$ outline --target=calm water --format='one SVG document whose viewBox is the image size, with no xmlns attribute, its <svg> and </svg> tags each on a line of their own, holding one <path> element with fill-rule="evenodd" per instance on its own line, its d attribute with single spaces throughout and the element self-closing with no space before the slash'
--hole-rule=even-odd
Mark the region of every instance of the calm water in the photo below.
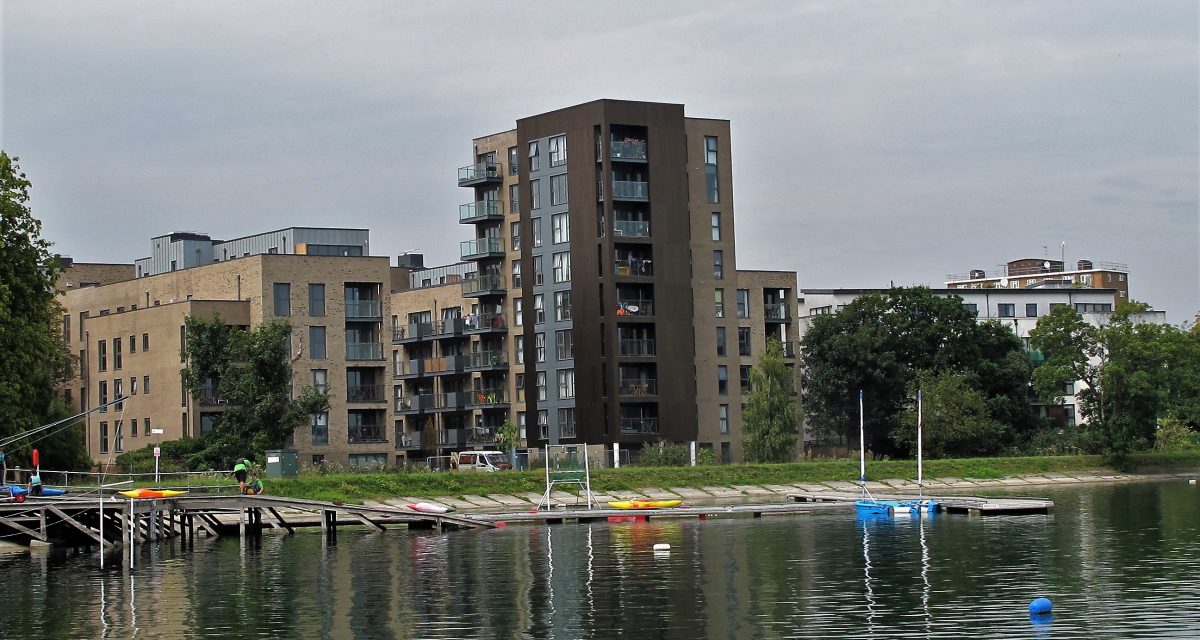
<svg viewBox="0 0 1200 640">
<path fill-rule="evenodd" d="M 258 546 L 202 539 L 185 551 L 175 542 L 142 550 L 132 573 L 113 555 L 100 570 L 97 553 L 0 555 L 0 638 L 260 637 L 265 638 L 928 638 L 1200 638 L 1200 491 L 1183 481 L 1038 490 L 1058 502 L 1054 515 L 975 519 L 943 515 L 931 520 L 862 524 L 846 513 L 778 518 L 524 527 L 444 534 L 398 530 L 381 534 L 342 530 L 331 547 L 316 533 L 266 537 Z M 1055 600 L 1055 617 L 1050 625 L 1033 625 L 1025 612 L 1028 601 L 1042 594 Z M 650 551 L 657 541 L 672 544 L 669 554 Z"/>
</svg>

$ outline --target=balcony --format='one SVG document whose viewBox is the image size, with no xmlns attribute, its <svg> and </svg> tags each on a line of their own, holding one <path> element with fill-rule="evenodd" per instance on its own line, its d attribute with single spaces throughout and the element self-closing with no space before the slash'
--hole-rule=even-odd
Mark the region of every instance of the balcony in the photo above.
<svg viewBox="0 0 1200 640">
<path fill-rule="evenodd" d="M 392 330 L 393 332 L 393 343 L 398 344 L 415 342 L 428 339 L 433 335 L 433 324 L 428 322 L 423 323 L 411 323 L 406 326 L 394 326 Z"/>
<path fill-rule="evenodd" d="M 461 259 L 465 261 L 486 259 L 489 258 L 500 258 L 505 255 L 504 244 L 502 238 L 478 238 L 474 240 L 464 241 L 460 243 L 460 253 Z"/>
<path fill-rule="evenodd" d="M 610 143 L 610 158 L 615 161 L 636 162 L 643 163 L 647 161 L 647 142 L 640 140 L 633 140 L 617 141 L 615 140 Z"/>
<path fill-rule="evenodd" d="M 650 238 L 650 222 L 646 221 L 620 220 L 613 220 L 613 234 L 615 238 Z"/>
<path fill-rule="evenodd" d="M 462 429 L 458 428 L 449 428 L 438 431 L 437 442 L 437 447 L 455 447 L 465 445 L 465 437 Z"/>
<path fill-rule="evenodd" d="M 461 187 L 466 187 L 492 183 L 501 183 L 503 178 L 499 165 L 494 162 L 483 162 L 464 167 L 458 168 L 458 185 Z"/>
<path fill-rule="evenodd" d="M 223 406 L 227 405 L 227 400 L 219 395 L 209 390 L 202 390 L 198 398 L 198 405 L 206 407 L 219 406 Z"/>
<path fill-rule="evenodd" d="M 506 389 L 500 388 L 494 388 L 492 389 L 478 389 L 471 392 L 466 404 L 467 408 L 505 408 L 508 406 Z"/>
<path fill-rule="evenodd" d="M 642 378 L 644 379 L 627 379 L 619 381 L 618 392 L 620 396 L 635 397 L 644 397 L 657 396 L 657 390 L 656 379 Z"/>
<path fill-rule="evenodd" d="M 654 301 L 649 299 L 630 298 L 632 299 L 617 299 L 617 306 L 616 315 L 620 317 L 630 316 L 633 317 L 650 317 L 654 316 Z"/>
<path fill-rule="evenodd" d="M 473 278 L 464 278 L 461 283 L 463 297 L 478 297 L 490 295 L 505 295 L 507 292 L 503 276 L 498 274 L 486 274 L 481 276 L 477 276 Z"/>
<path fill-rule="evenodd" d="M 612 184 L 612 192 L 614 201 L 648 201 L 648 183 L 643 181 L 622 181 L 614 180 Z"/>
<path fill-rule="evenodd" d="M 345 303 L 345 317 L 350 320 L 351 318 L 382 320 L 382 308 L 380 300 L 347 300 Z"/>
<path fill-rule="evenodd" d="M 506 354 L 502 351 L 481 351 L 464 354 L 466 361 L 466 371 L 493 371 L 508 370 L 508 365 Z"/>
<path fill-rule="evenodd" d="M 347 403 L 375 403 L 386 402 L 386 398 L 384 389 L 384 385 L 358 385 L 347 387 Z"/>
<path fill-rule="evenodd" d="M 466 392 L 447 392 L 434 395 L 433 405 L 432 410 L 439 413 L 443 412 L 464 411 L 470 393 Z"/>
<path fill-rule="evenodd" d="M 349 444 L 361 444 L 386 442 L 383 425 L 377 424 L 358 424 L 358 425 L 348 425 L 348 438 L 347 440 Z"/>
<path fill-rule="evenodd" d="M 409 432 L 404 431 L 402 427 L 395 427 L 395 448 L 398 450 L 416 450 L 421 448 L 419 433 Z"/>
<path fill-rule="evenodd" d="M 656 356 L 656 339 L 619 339 L 619 356 L 638 357 L 652 357 Z"/>
<path fill-rule="evenodd" d="M 474 445 L 491 445 L 496 443 L 497 427 L 487 426 L 475 426 L 467 429 L 467 444 Z"/>
<path fill-rule="evenodd" d="M 496 332 L 501 333 L 507 332 L 507 325 L 505 317 L 502 313 L 490 313 L 478 315 L 468 315 L 465 319 L 464 330 L 466 334 L 480 334 Z"/>
<path fill-rule="evenodd" d="M 396 413 L 403 415 L 410 415 L 424 413 L 432 409 L 434 404 L 434 396 L 430 394 L 412 396 L 397 398 L 395 409 Z"/>
<path fill-rule="evenodd" d="M 383 349 L 381 343 L 369 342 L 363 342 L 361 343 L 347 343 L 346 348 L 346 359 L 354 361 L 373 360 L 383 360 Z"/>
<path fill-rule="evenodd" d="M 470 224 L 489 221 L 503 220 L 504 214 L 500 201 L 496 200 L 485 200 L 460 205 L 459 212 L 459 222 L 462 224 Z"/>
<path fill-rule="evenodd" d="M 451 318 L 439 323 L 435 323 L 432 328 L 431 334 L 434 339 L 443 339 L 460 337 L 463 333 L 466 323 L 463 318 Z"/>
<path fill-rule="evenodd" d="M 650 259 L 636 258 L 629 258 L 614 261 L 614 265 L 615 275 L 621 277 L 653 277 L 652 261 Z"/>
<path fill-rule="evenodd" d="M 659 433 L 659 428 L 658 419 L 654 417 L 622 417 L 620 420 L 620 433 L 623 435 L 655 435 Z"/>
<path fill-rule="evenodd" d="M 782 352 L 783 357 L 786 358 L 793 359 L 797 357 L 797 344 L 791 341 L 787 341 L 785 342 L 781 342 Z"/>
<path fill-rule="evenodd" d="M 767 322 L 786 322 L 790 321 L 790 316 L 787 304 L 777 303 L 768 303 L 764 305 L 764 317 Z"/>
<path fill-rule="evenodd" d="M 393 374 L 395 379 L 410 379 L 426 376 L 426 359 L 417 358 L 405 360 L 395 363 Z"/>
<path fill-rule="evenodd" d="M 466 358 L 462 355 L 453 355 L 430 358 L 425 359 L 423 366 L 426 374 L 438 376 L 449 375 L 456 375 L 464 372 L 464 365 Z"/>
</svg>

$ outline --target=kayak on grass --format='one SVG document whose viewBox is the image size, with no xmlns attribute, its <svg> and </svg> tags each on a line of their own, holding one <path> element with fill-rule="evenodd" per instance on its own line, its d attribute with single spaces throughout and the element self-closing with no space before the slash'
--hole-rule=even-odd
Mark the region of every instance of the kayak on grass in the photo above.
<svg viewBox="0 0 1200 640">
<path fill-rule="evenodd" d="M 607 503 L 610 507 L 618 509 L 648 509 L 667 508 L 679 506 L 682 502 L 681 500 L 625 500 L 621 501 L 611 501 Z"/>
<path fill-rule="evenodd" d="M 180 496 L 189 492 L 187 491 L 156 489 L 142 489 L 119 491 L 120 495 L 130 498 L 139 499 L 149 499 L 168 498 Z"/>
</svg>

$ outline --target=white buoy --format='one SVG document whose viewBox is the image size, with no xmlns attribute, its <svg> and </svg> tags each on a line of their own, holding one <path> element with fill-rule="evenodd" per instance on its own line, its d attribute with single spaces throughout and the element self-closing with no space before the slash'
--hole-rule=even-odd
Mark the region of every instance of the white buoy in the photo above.
<svg viewBox="0 0 1200 640">
<path fill-rule="evenodd" d="M 1189 482 L 1190 485 L 1195 485 L 1197 484 L 1197 480 L 1195 479 L 1190 479 Z"/>
<path fill-rule="evenodd" d="M 669 551 L 672 547 L 667 543 L 657 543 L 653 545 L 653 551 Z"/>
</svg>

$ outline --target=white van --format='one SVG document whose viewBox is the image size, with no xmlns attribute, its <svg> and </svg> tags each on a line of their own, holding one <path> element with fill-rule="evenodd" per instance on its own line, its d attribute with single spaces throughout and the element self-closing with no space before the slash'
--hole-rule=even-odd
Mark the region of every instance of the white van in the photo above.
<svg viewBox="0 0 1200 640">
<path fill-rule="evenodd" d="M 462 472 L 492 472 L 513 469 L 507 455 L 502 452 L 493 450 L 483 451 L 466 451 L 451 454 L 451 470 L 456 470 Z"/>
</svg>

